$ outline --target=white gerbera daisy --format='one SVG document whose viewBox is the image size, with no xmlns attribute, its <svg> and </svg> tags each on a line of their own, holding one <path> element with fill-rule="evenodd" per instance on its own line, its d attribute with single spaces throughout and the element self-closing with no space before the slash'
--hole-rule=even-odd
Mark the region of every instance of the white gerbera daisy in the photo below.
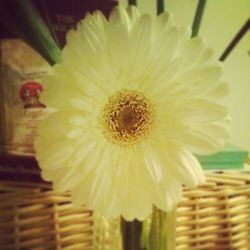
<svg viewBox="0 0 250 250">
<path fill-rule="evenodd" d="M 150 212 L 153 205 L 168 212 L 182 197 L 182 185 L 195 186 L 204 182 L 205 178 L 200 165 L 192 153 L 203 154 L 211 153 L 222 147 L 229 134 L 229 121 L 227 111 L 216 101 L 227 93 L 227 85 L 220 81 L 222 70 L 221 64 L 212 59 L 212 51 L 206 48 L 201 38 L 190 38 L 189 29 L 174 26 L 171 15 L 164 13 L 154 19 L 148 15 L 140 15 L 135 7 L 126 10 L 120 7 L 114 9 L 108 21 L 100 12 L 89 15 L 77 25 L 77 30 L 71 30 L 67 36 L 67 44 L 62 53 L 62 62 L 54 67 L 51 74 L 44 79 L 45 91 L 42 97 L 42 102 L 59 110 L 43 121 L 39 129 L 39 136 L 36 142 L 36 151 L 44 179 L 53 181 L 55 190 L 71 190 L 73 204 L 81 205 L 85 204 L 88 208 L 97 210 L 104 215 L 113 217 L 121 215 L 128 220 L 145 218 Z"/>
</svg>

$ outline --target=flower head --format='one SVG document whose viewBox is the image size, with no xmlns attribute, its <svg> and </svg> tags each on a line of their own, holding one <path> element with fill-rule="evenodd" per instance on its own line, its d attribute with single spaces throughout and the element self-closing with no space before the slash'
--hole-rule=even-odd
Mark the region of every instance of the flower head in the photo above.
<svg viewBox="0 0 250 250">
<path fill-rule="evenodd" d="M 55 190 L 71 191 L 73 203 L 80 205 L 85 204 L 89 208 L 94 209 L 105 215 L 114 217 L 121 215 L 126 219 L 142 219 L 149 214 L 153 205 L 164 210 L 169 210 L 181 199 L 182 185 L 195 186 L 205 181 L 203 172 L 193 153 L 208 154 L 220 149 L 229 135 L 229 120 L 227 112 L 217 101 L 227 93 L 227 85 L 221 81 L 222 68 L 220 63 L 213 59 L 211 50 L 207 48 L 201 38 L 191 38 L 188 28 L 176 27 L 173 23 L 172 16 L 166 13 L 154 18 L 142 14 L 134 7 L 127 10 L 115 7 L 108 21 L 99 11 L 89 15 L 73 30 L 68 33 L 67 44 L 62 53 L 62 62 L 54 67 L 51 73 L 44 80 L 45 89 L 41 101 L 58 110 L 42 122 L 39 129 L 39 136 L 35 144 L 38 159 L 45 179 L 53 181 Z"/>
</svg>

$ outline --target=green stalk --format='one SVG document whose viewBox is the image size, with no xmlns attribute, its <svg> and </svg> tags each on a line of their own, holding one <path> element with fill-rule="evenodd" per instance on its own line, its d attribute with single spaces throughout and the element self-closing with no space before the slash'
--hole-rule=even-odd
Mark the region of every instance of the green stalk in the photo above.
<svg viewBox="0 0 250 250">
<path fill-rule="evenodd" d="M 141 244 L 142 228 L 142 222 L 141 222 L 137 220 L 129 221 L 124 220 L 126 219 L 121 218 L 121 230 L 122 240 L 123 250 L 143 250 L 143 248 L 141 248 Z"/>
<path fill-rule="evenodd" d="M 159 250 L 160 244 L 159 230 L 161 230 L 160 227 L 160 221 L 158 209 L 154 206 L 153 209 L 151 224 L 149 236 L 149 249 Z"/>
<path fill-rule="evenodd" d="M 167 245 L 166 249 L 169 250 L 175 250 L 176 248 L 175 240 L 176 238 L 176 227 L 177 211 L 177 207 L 174 207 L 172 211 L 166 213 L 165 221 L 166 235 L 166 245 Z"/>
<path fill-rule="evenodd" d="M 137 0 L 128 0 L 128 5 L 132 5 L 137 6 Z"/>
<path fill-rule="evenodd" d="M 0 1 L 0 21 L 3 26 L 11 33 L 27 42 L 31 46 L 38 52 L 52 65 L 60 61 L 60 49 L 59 49 L 46 25 L 34 6 L 31 0 L 13 0 L 9 1 Z"/>
<path fill-rule="evenodd" d="M 199 2 L 198 2 L 195 15 L 192 26 L 192 37 L 194 37 L 198 35 L 202 19 L 204 11 L 206 4 L 206 0 L 199 0 Z"/>
<path fill-rule="evenodd" d="M 226 59 L 233 50 L 244 36 L 245 36 L 250 29 L 250 17 L 244 24 L 226 48 L 222 54 L 219 59 L 221 61 L 225 61 Z"/>
<path fill-rule="evenodd" d="M 164 12 L 164 0 L 157 0 L 157 15 L 159 15 Z"/>
<path fill-rule="evenodd" d="M 149 237 L 149 250 L 175 250 L 175 239 L 176 219 L 176 207 L 170 212 L 165 212 L 155 207 L 153 207 L 153 211 L 150 230 Z"/>
</svg>

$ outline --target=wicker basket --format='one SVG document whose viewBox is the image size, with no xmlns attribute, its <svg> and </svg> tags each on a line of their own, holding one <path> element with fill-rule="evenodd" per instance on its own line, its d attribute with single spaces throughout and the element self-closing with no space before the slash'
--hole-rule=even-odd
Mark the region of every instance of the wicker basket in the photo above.
<svg viewBox="0 0 250 250">
<path fill-rule="evenodd" d="M 216 250 L 230 250 L 250 250 L 250 172 L 239 173 L 237 172 L 225 172 L 223 173 L 207 173 L 208 182 L 206 186 L 203 186 L 194 190 L 185 190 L 185 194 L 182 203 L 179 205 L 177 219 L 177 249 L 180 250 Z"/>
<path fill-rule="evenodd" d="M 52 192 L 48 185 L 39 184 L 39 185 L 31 184 L 11 183 L 1 182 L 0 187 L 1 193 L 0 216 L 0 250 L 20 250 L 33 249 L 31 250 L 64 249 L 71 250 L 82 249 L 87 250 L 92 249 L 93 241 L 93 213 L 83 208 L 74 208 L 70 202 L 69 194 Z"/>
<path fill-rule="evenodd" d="M 94 216 L 92 212 L 82 208 L 74 208 L 70 202 L 70 198 L 68 193 L 57 193 L 52 191 L 50 185 L 46 184 L 19 183 L 17 182 L 0 182 L 0 192 L 1 196 L 0 211 L 0 249 L 3 250 L 46 250 L 69 249 L 76 250 L 80 249 L 85 250 L 96 250 L 100 248 L 93 242 L 101 242 L 106 246 L 99 249 L 112 249 L 111 245 L 118 244 L 119 236 L 118 224 L 114 221 L 108 221 L 99 216 Z M 178 207 L 176 244 L 178 250 L 250 250 L 250 172 L 223 172 L 219 173 L 207 173 L 208 184 L 192 190 L 184 189 L 184 199 Z M 94 228 L 94 221 L 96 225 Z"/>
</svg>

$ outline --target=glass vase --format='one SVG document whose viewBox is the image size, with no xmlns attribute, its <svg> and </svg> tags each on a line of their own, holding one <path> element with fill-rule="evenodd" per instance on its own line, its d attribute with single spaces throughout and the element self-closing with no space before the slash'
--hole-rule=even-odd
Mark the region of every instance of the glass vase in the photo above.
<svg viewBox="0 0 250 250">
<path fill-rule="evenodd" d="M 155 207 L 154 206 L 153 211 L 151 216 L 143 221 L 133 220 L 135 221 L 127 221 L 122 218 L 117 220 L 107 219 L 100 216 L 96 216 L 95 223 L 95 242 L 94 249 L 97 250 L 175 250 L 175 240 L 176 218 L 176 208 L 170 212 L 165 212 Z"/>
</svg>

